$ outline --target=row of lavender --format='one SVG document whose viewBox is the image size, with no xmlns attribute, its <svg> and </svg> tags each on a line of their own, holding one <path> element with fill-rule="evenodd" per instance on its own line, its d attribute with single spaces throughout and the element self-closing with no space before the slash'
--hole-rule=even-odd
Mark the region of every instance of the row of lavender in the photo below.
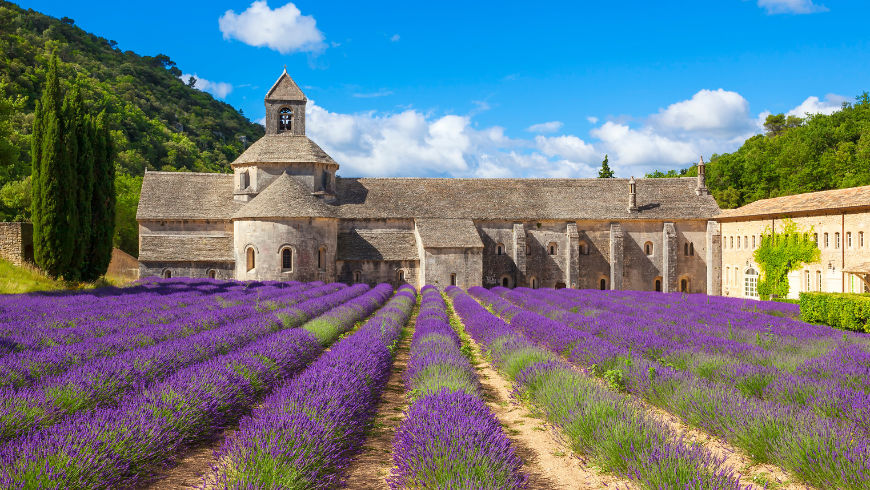
<svg viewBox="0 0 870 490">
<path fill-rule="evenodd" d="M 226 441 L 217 453 L 219 461 L 203 484 L 206 489 L 268 489 L 291 488 L 322 489 L 335 487 L 340 479 L 341 471 L 350 461 L 362 442 L 373 418 L 377 402 L 390 374 L 395 348 L 415 303 L 416 295 L 413 287 L 404 285 L 393 298 L 355 333 L 339 342 L 299 375 L 280 388 L 247 418 L 242 420 L 239 431 Z M 315 327 L 318 336 L 336 336 L 324 322 Z M 388 294 L 392 289 L 387 285 L 377 286 Z"/>
<path fill-rule="evenodd" d="M 131 485 L 146 477 L 152 469 L 166 463 L 166 459 L 239 419 L 245 413 L 249 412 L 261 397 L 319 356 L 323 348 L 382 305 L 393 291 L 390 286 L 380 286 L 369 292 L 367 286 L 359 285 L 350 288 L 332 286 L 332 294 L 301 302 L 274 315 L 264 313 L 234 325 L 253 333 L 222 355 L 210 355 L 205 359 L 138 385 L 135 391 L 129 390 L 114 403 L 69 415 L 53 425 L 34 430 L 11 441 L 0 450 L 0 484 L 4 488 L 114 488 Z M 324 337 L 322 323 L 309 320 L 325 313 L 324 317 L 332 326 L 332 334 Z M 207 342 L 199 346 L 207 350 Z"/>
<path fill-rule="evenodd" d="M 444 300 L 435 286 L 425 286 L 412 340 L 409 364 L 405 379 L 411 403 L 394 442 L 393 454 L 395 466 L 390 482 L 393 489 L 416 488 L 439 489 L 482 488 L 514 489 L 525 488 L 526 478 L 521 471 L 522 462 L 515 454 L 497 419 L 481 398 L 481 387 L 474 368 L 461 350 L 460 337 L 451 325 Z"/>
<path fill-rule="evenodd" d="M 607 296 L 588 301 L 590 293 L 497 289 L 493 292 L 473 290 L 474 295 L 489 305 L 519 331 L 551 351 L 565 356 L 574 364 L 600 376 L 604 376 L 622 388 L 679 415 L 688 422 L 720 436 L 743 449 L 755 460 L 779 464 L 809 483 L 825 487 L 870 489 L 870 440 L 867 435 L 869 407 L 865 380 L 846 375 L 839 365 L 827 371 L 819 360 L 847 352 L 868 358 L 862 347 L 853 343 L 837 346 L 829 340 L 806 340 L 804 349 L 792 348 L 787 359 L 767 348 L 778 343 L 775 339 L 752 343 L 751 336 L 734 335 L 734 328 L 716 327 L 728 313 L 715 307 L 707 324 L 695 320 L 677 307 L 671 315 L 649 308 L 644 315 L 615 313 L 626 308 L 640 310 L 647 306 L 642 295 L 634 294 L 633 306 L 607 304 Z M 820 327 L 794 325 L 790 332 L 797 339 Z M 768 325 L 742 325 L 741 329 L 772 329 L 782 318 L 770 317 Z M 796 365 L 794 372 L 775 365 Z M 739 318 L 741 310 L 733 309 L 732 315 Z M 826 353 L 820 346 L 828 345 L 832 352 Z M 585 314 L 572 313 L 580 308 Z M 782 335 L 790 335 L 782 326 Z"/>
<path fill-rule="evenodd" d="M 295 305 L 272 314 L 262 313 L 223 326 L 186 337 L 128 351 L 115 356 L 94 358 L 57 375 L 44 377 L 30 386 L 22 388 L 0 387 L 0 441 L 5 441 L 39 427 L 47 427 L 68 416 L 97 407 L 115 403 L 129 393 L 172 374 L 182 368 L 234 350 L 277 330 L 279 326 L 277 315 L 295 314 L 295 326 L 364 292 L 365 288 L 332 284 L 290 293 L 281 302 Z"/>
<path fill-rule="evenodd" d="M 527 400 L 564 434 L 574 451 L 591 459 L 602 468 L 638 482 L 645 488 L 668 489 L 740 489 L 739 481 L 724 464 L 723 460 L 712 455 L 704 449 L 679 438 L 664 424 L 649 416 L 643 408 L 628 396 L 608 389 L 576 369 L 550 350 L 541 348 L 537 341 L 555 332 L 546 324 L 530 324 L 524 329 L 506 323 L 459 288 L 449 287 L 447 291 L 469 334 L 488 351 L 494 366 L 513 381 L 518 396 Z M 481 288 L 470 288 L 472 295 L 502 314 L 504 301 L 496 294 Z M 515 318 L 529 312 L 511 311 Z"/>
</svg>

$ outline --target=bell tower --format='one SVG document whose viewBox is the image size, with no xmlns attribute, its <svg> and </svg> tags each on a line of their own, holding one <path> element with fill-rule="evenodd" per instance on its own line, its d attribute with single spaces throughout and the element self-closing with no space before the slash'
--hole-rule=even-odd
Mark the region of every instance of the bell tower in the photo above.
<svg viewBox="0 0 870 490">
<path fill-rule="evenodd" d="M 265 98 L 266 115 L 265 119 L 266 135 L 277 135 L 300 136 L 305 135 L 305 109 L 307 102 L 307 98 L 298 86 L 288 74 L 285 67 L 283 73 L 268 92 Z"/>
</svg>

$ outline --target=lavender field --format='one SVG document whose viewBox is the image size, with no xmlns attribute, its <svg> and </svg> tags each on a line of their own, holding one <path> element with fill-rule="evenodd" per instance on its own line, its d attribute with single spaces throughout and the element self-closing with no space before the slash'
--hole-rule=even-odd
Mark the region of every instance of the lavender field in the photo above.
<svg viewBox="0 0 870 490">
<path fill-rule="evenodd" d="M 870 336 L 800 322 L 796 305 L 693 295 L 609 291 L 458 288 L 403 287 L 284 282 L 246 283 L 196 279 L 144 280 L 129 287 L 0 297 L 0 489 L 200 488 L 205 489 L 321 489 L 342 487 L 381 427 L 385 417 L 397 420 L 389 448 L 377 448 L 377 479 L 371 489 L 481 489 L 566 488 L 558 478 L 541 484 L 537 442 L 503 421 L 503 406 L 528 412 L 528 420 L 565 447 L 563 475 L 584 471 L 606 475 L 608 484 L 589 488 L 706 489 L 778 488 L 870 489 Z M 384 414 L 383 392 L 391 375 L 402 377 L 401 407 Z M 489 388 L 493 380 L 478 375 L 485 362 L 513 391 L 501 400 Z M 186 469 L 185 456 L 206 447 L 207 465 Z M 187 470 L 189 483 L 170 486 L 166 474 Z M 698 443 L 700 433 L 713 443 Z"/>
</svg>

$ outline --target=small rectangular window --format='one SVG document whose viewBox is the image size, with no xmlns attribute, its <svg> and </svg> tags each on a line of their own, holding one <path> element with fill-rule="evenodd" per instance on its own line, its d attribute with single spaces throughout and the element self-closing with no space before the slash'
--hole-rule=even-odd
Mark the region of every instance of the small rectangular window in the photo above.
<svg viewBox="0 0 870 490">
<path fill-rule="evenodd" d="M 864 246 L 864 232 L 859 232 L 859 247 L 863 248 Z"/>
<path fill-rule="evenodd" d="M 733 249 L 734 247 L 734 238 L 732 235 L 730 238 L 730 248 Z"/>
<path fill-rule="evenodd" d="M 835 234 L 835 247 L 836 249 L 840 249 L 841 244 L 840 243 L 840 233 L 838 232 L 836 233 Z"/>
<path fill-rule="evenodd" d="M 755 249 L 756 247 L 756 237 L 754 234 L 752 237 L 752 248 Z"/>
<path fill-rule="evenodd" d="M 824 248 L 829 248 L 829 235 L 828 233 L 824 233 Z"/>
<path fill-rule="evenodd" d="M 846 244 L 848 248 L 852 248 L 852 236 L 851 232 L 847 232 L 846 237 Z"/>
<path fill-rule="evenodd" d="M 816 278 L 817 276 L 817 283 L 816 285 L 817 291 L 821 292 L 822 290 L 822 275 L 821 271 L 817 271 Z"/>
<path fill-rule="evenodd" d="M 740 249 L 741 247 L 741 239 L 738 235 L 737 240 L 737 248 Z"/>
</svg>

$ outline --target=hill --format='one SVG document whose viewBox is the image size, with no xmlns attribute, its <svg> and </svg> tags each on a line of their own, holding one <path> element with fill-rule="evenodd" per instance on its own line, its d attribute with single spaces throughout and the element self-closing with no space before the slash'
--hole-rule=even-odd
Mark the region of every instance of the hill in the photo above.
<svg viewBox="0 0 870 490">
<path fill-rule="evenodd" d="M 765 124 L 766 132 L 748 139 L 736 152 L 719 155 L 714 154 L 706 168 L 707 184 L 721 208 L 735 208 L 762 199 L 803 193 L 870 185 L 870 96 L 865 92 L 852 104 L 847 103 L 838 111 L 830 115 L 818 114 L 800 118 L 781 114 L 769 116 Z M 684 171 L 654 172 L 646 177 L 697 176 L 696 166 Z"/>
<path fill-rule="evenodd" d="M 264 128 L 248 119 L 229 105 L 179 79 L 181 72 L 167 55 L 145 56 L 119 49 L 115 42 L 77 28 L 73 19 L 58 19 L 0 0 L 0 173 L 0 220 L 28 219 L 29 213 L 30 138 L 35 103 L 41 96 L 48 60 L 54 51 L 60 56 L 60 75 L 67 87 L 79 83 L 88 108 L 95 113 L 104 110 L 108 113 L 117 155 L 118 187 L 135 195 L 119 196 L 119 223 L 115 243 L 129 253 L 136 253 L 135 221 L 128 222 L 135 213 L 139 186 L 145 169 L 171 171 L 228 172 L 230 163 L 249 145 L 264 135 Z M 132 211 L 121 209 L 121 202 L 134 206 Z"/>
</svg>

